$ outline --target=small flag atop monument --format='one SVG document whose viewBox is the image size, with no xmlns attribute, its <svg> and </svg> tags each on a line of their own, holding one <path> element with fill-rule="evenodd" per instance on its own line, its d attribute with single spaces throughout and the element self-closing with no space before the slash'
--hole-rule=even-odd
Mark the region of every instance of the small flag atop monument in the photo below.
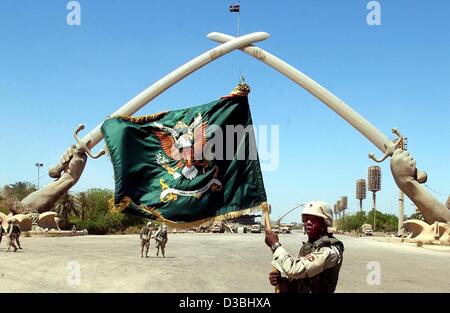
<svg viewBox="0 0 450 313">
<path fill-rule="evenodd" d="M 238 4 L 234 5 L 230 5 L 229 8 L 230 12 L 240 12 L 240 5 Z"/>
</svg>

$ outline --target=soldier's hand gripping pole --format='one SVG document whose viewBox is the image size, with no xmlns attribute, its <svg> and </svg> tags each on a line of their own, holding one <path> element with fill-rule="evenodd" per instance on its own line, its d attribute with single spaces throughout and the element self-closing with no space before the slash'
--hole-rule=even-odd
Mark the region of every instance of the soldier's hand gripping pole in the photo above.
<svg viewBox="0 0 450 313">
<path fill-rule="evenodd" d="M 262 210 L 263 210 L 265 226 L 266 230 L 272 231 L 270 217 L 270 205 L 266 204 L 268 203 L 263 203 L 261 206 Z M 280 288 L 278 284 L 275 288 L 275 293 L 280 293 Z M 272 272 L 278 272 L 278 270 L 274 267 L 272 267 Z"/>
</svg>

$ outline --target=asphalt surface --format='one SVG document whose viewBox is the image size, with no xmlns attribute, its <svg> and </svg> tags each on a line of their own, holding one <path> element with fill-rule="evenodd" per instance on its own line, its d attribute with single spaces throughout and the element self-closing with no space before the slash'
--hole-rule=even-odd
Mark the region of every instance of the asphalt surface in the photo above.
<svg viewBox="0 0 450 313">
<path fill-rule="evenodd" d="M 6 251 L 6 237 L 0 245 L 0 292 L 195 292 L 240 292 L 245 293 L 256 292 L 271 293 L 274 289 L 269 285 L 267 276 L 270 270 L 271 251 L 264 245 L 264 234 L 214 234 L 186 233 L 184 234 L 170 234 L 165 258 L 155 256 L 153 240 L 150 249 L 149 258 L 140 258 L 139 236 L 135 235 L 119 235 L 72 237 L 27 237 L 21 238 L 23 249 L 15 253 Z M 344 260 L 336 292 L 450 292 L 450 247 L 425 246 L 417 247 L 412 244 L 402 244 L 381 242 L 374 238 L 358 238 L 346 236 L 338 236 L 345 244 Z M 307 238 L 301 233 L 280 235 L 280 240 L 290 253 L 297 255 L 301 241 Z"/>
</svg>

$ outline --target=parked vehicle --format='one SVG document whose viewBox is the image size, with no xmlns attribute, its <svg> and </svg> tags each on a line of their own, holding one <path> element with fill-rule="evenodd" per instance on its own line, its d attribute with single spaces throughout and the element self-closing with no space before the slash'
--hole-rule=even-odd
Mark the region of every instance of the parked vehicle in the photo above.
<svg viewBox="0 0 450 313">
<path fill-rule="evenodd" d="M 293 225 L 287 224 L 282 224 L 272 228 L 272 230 L 274 233 L 281 234 L 291 234 L 292 226 Z"/>
<path fill-rule="evenodd" d="M 197 230 L 197 232 L 202 233 L 207 233 L 208 231 L 208 226 L 206 225 L 200 225 Z"/>
<path fill-rule="evenodd" d="M 291 227 L 288 225 L 283 225 L 279 227 L 279 233 L 288 234 L 292 233 L 291 232 Z"/>
<path fill-rule="evenodd" d="M 262 226 L 259 224 L 256 224 L 252 225 L 251 229 L 251 233 L 261 233 L 262 231 Z"/>
<path fill-rule="evenodd" d="M 224 233 L 225 231 L 225 227 L 223 223 L 221 222 L 218 222 L 214 223 L 210 230 L 211 230 L 212 233 Z"/>
<path fill-rule="evenodd" d="M 237 232 L 238 234 L 242 234 L 247 232 L 247 229 L 243 226 L 238 226 L 237 228 Z"/>
<path fill-rule="evenodd" d="M 361 231 L 364 235 L 368 236 L 372 236 L 373 234 L 373 229 L 371 224 L 363 224 L 361 227 Z"/>
</svg>

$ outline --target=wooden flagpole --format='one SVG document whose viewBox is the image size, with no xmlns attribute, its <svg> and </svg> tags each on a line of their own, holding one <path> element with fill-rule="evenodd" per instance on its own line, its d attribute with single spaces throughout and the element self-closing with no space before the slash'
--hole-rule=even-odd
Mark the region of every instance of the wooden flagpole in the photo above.
<svg viewBox="0 0 450 313">
<path fill-rule="evenodd" d="M 261 204 L 262 212 L 263 210 L 264 218 L 265 228 L 270 231 L 272 231 L 270 217 L 270 206 L 269 204 L 265 202 L 266 203 Z M 275 285 L 275 293 L 280 293 L 280 289 L 278 284 L 276 287 Z M 272 272 L 278 272 L 278 270 L 274 267 L 272 267 Z"/>
</svg>

